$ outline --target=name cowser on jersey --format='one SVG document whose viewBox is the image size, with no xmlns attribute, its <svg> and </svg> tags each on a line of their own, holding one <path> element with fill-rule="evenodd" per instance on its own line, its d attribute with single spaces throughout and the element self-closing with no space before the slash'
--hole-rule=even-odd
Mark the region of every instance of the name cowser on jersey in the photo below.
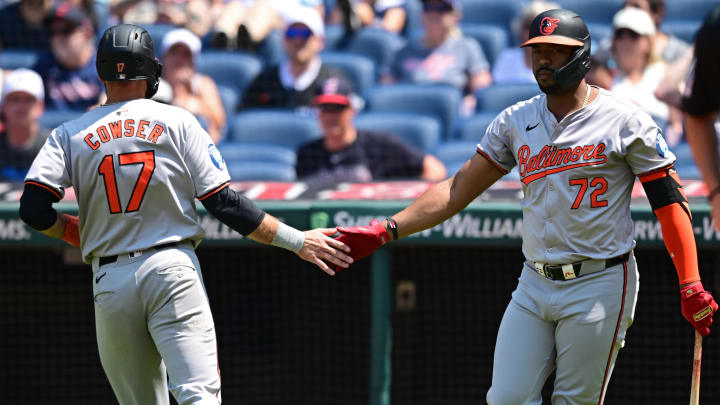
<svg viewBox="0 0 720 405">
<path fill-rule="evenodd" d="M 667 148 L 659 128 L 648 114 L 640 108 L 614 96 L 610 92 L 600 89 L 598 96 L 592 103 L 568 115 L 558 122 L 547 108 L 544 94 L 511 106 L 498 115 L 488 128 L 477 150 L 504 174 L 516 166 L 523 185 L 523 251 L 527 260 L 555 264 L 570 263 L 587 259 L 605 259 L 626 253 L 634 247 L 633 226 L 630 215 L 630 199 L 636 176 L 671 166 L 676 157 Z"/>
<path fill-rule="evenodd" d="M 158 244 L 188 239 L 198 243 L 204 236 L 193 199 L 207 197 L 222 188 L 230 179 L 222 157 L 207 133 L 190 113 L 179 108 L 144 99 L 138 99 L 125 102 L 102 106 L 88 112 L 79 118 L 65 123 L 54 130 L 36 158 L 26 178 L 26 182 L 40 184 L 62 198 L 65 188 L 73 186 L 78 201 L 80 232 L 84 260 L 145 249 Z"/>
</svg>

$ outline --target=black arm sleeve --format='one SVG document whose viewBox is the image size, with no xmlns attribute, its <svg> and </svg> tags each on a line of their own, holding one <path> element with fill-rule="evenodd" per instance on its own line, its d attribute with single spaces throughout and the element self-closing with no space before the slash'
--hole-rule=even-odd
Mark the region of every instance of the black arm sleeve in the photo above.
<svg viewBox="0 0 720 405">
<path fill-rule="evenodd" d="M 258 227 L 265 217 L 265 212 L 260 209 L 256 204 L 244 196 L 229 187 L 224 187 L 222 190 L 202 200 L 201 201 L 205 208 L 216 218 L 234 230 L 245 236 L 251 233 Z"/>
<path fill-rule="evenodd" d="M 19 216 L 24 222 L 34 229 L 40 231 L 50 228 L 57 221 L 57 212 L 51 205 L 59 200 L 56 195 L 45 189 L 30 184 L 26 184 L 20 200 Z"/>
</svg>

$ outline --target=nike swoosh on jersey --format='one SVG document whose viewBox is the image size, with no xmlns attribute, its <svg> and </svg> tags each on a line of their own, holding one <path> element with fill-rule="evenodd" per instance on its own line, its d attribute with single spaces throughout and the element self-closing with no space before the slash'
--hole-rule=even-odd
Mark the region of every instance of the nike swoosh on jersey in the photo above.
<svg viewBox="0 0 720 405">
<path fill-rule="evenodd" d="M 95 278 L 95 280 L 96 284 L 100 282 L 99 281 L 107 274 L 106 272 L 101 275 Z"/>
<path fill-rule="evenodd" d="M 539 124 L 539 122 L 537 123 L 533 126 L 527 125 L 526 127 L 526 131 L 530 131 L 537 127 Z"/>
</svg>

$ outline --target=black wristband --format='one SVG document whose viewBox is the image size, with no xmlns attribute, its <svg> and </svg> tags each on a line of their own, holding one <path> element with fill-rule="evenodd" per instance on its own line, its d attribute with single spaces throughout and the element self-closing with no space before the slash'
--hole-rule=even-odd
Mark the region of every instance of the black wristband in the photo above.
<svg viewBox="0 0 720 405">
<path fill-rule="evenodd" d="M 710 191 L 707 197 L 708 201 L 711 202 L 714 197 L 718 194 L 720 194 L 720 185 Z"/>
<path fill-rule="evenodd" d="M 384 218 L 387 222 L 386 229 L 390 230 L 391 231 L 393 240 L 399 239 L 398 238 L 398 229 L 397 222 L 393 219 L 389 217 Z"/>
</svg>

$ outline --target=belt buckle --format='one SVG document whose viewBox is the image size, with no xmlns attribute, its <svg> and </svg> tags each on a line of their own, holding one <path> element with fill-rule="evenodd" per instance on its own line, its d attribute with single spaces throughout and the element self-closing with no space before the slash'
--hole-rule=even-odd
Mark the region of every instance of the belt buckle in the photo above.
<svg viewBox="0 0 720 405">
<path fill-rule="evenodd" d="M 545 269 L 545 263 L 535 262 L 534 261 L 534 265 L 537 272 L 541 275 L 547 278 L 549 278 L 547 273 Z"/>
<path fill-rule="evenodd" d="M 563 276 L 565 280 L 575 279 L 577 277 L 575 273 L 573 264 L 563 264 L 562 266 Z"/>
<path fill-rule="evenodd" d="M 144 253 L 143 252 L 142 250 L 137 250 L 135 251 L 129 252 L 128 254 L 130 258 L 135 258 L 140 256 Z"/>
</svg>

